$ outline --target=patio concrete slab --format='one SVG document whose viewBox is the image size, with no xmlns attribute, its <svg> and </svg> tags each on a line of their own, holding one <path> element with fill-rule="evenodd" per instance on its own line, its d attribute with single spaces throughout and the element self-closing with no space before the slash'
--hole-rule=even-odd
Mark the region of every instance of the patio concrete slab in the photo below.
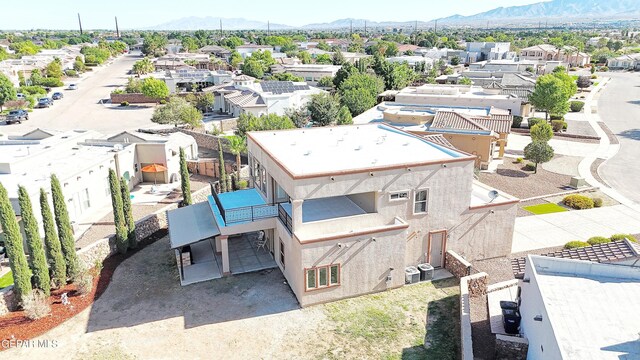
<svg viewBox="0 0 640 360">
<path fill-rule="evenodd" d="M 491 331 L 494 334 L 507 334 L 504 328 L 504 325 L 502 319 L 502 311 L 500 307 L 500 301 L 514 301 L 517 296 L 517 282 L 513 284 L 513 281 L 507 281 L 507 282 L 496 284 L 495 287 L 499 287 L 501 284 L 510 285 L 502 289 L 487 293 L 487 304 L 488 308 Z"/>
<path fill-rule="evenodd" d="M 181 277 L 181 284 L 183 286 L 205 281 L 221 278 L 222 276 L 221 270 L 214 253 L 213 245 L 208 239 L 191 245 L 191 256 L 192 264 L 184 267 L 184 278 Z M 178 262 L 178 271 L 180 272 L 179 260 Z"/>
<path fill-rule="evenodd" d="M 549 247 L 562 246 L 568 241 L 577 240 L 585 241 L 592 236 L 603 236 L 607 237 L 617 233 L 626 233 L 635 234 L 640 233 L 640 212 L 621 204 L 585 210 L 575 210 L 566 212 L 523 217 L 516 218 L 512 248 L 512 252 L 520 252 Z"/>
<path fill-rule="evenodd" d="M 264 248 L 258 249 L 257 242 L 258 236 L 258 232 L 253 232 L 244 234 L 238 237 L 232 237 L 228 239 L 229 263 L 229 269 L 232 274 L 239 274 L 274 268 L 278 267 L 276 263 L 268 249 Z M 221 268 L 222 260 L 222 254 L 216 253 L 216 258 Z"/>
</svg>

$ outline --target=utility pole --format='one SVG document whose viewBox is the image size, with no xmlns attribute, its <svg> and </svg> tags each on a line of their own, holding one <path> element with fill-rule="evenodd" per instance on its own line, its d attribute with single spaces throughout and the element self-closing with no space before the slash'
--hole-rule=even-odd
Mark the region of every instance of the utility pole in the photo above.
<svg viewBox="0 0 640 360">
<path fill-rule="evenodd" d="M 488 32 L 489 28 L 489 21 L 487 21 L 486 31 L 487 30 Z"/>
<path fill-rule="evenodd" d="M 78 12 L 77 16 L 78 14 L 78 19 L 80 31 L 80 35 L 83 35 L 82 25 L 81 22 L 80 15 Z"/>
<path fill-rule="evenodd" d="M 437 34 L 437 20 L 435 20 L 434 29 L 434 34 L 438 35 Z"/>
<path fill-rule="evenodd" d="M 366 38 L 367 35 L 367 23 L 365 19 L 364 26 L 364 34 Z"/>
<path fill-rule="evenodd" d="M 350 20 L 350 36 L 354 35 L 353 34 L 353 20 Z"/>
<path fill-rule="evenodd" d="M 117 15 L 115 18 L 116 34 L 117 38 L 120 38 L 120 36 L 118 24 Z"/>
<path fill-rule="evenodd" d="M 221 19 L 219 20 L 220 26 L 220 37 L 222 40 L 223 36 L 223 30 L 222 25 L 222 21 Z"/>
<path fill-rule="evenodd" d="M 414 33 L 414 45 L 417 45 L 418 32 L 417 31 L 418 23 L 417 19 L 415 22 Z"/>
</svg>

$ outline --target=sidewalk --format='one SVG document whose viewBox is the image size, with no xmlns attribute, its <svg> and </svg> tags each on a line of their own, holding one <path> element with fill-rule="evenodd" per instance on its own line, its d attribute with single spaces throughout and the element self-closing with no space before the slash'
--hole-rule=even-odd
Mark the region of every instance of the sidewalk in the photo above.
<svg viewBox="0 0 640 360">
<path fill-rule="evenodd" d="M 584 241 L 593 236 L 603 236 L 607 237 L 617 233 L 634 234 L 640 233 L 640 212 L 625 205 L 618 205 L 584 210 L 580 210 L 542 215 L 521 217 L 516 218 L 512 249 L 512 253 L 557 246 L 561 246 L 572 240 L 579 240 Z"/>
</svg>

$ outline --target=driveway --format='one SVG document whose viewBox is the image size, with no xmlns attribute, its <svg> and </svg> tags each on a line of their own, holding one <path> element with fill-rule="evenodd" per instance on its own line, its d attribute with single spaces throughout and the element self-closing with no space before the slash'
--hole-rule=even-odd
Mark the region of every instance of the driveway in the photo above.
<svg viewBox="0 0 640 360">
<path fill-rule="evenodd" d="M 177 269 L 169 248 L 168 237 L 149 246 L 125 261 L 118 267 L 107 290 L 91 307 L 39 338 L 59 341 L 57 348 L 43 348 L 13 349 L 2 353 L 2 359 L 32 358 L 97 359 L 127 358 L 151 359 L 260 358 L 301 357 L 305 350 L 295 345 L 302 333 L 315 328 L 324 316 L 320 308 L 300 309 L 294 296 L 279 269 L 235 276 L 183 287 L 179 285 Z M 284 341 L 289 337 L 292 341 Z"/>
<path fill-rule="evenodd" d="M 563 245 L 571 240 L 580 240 L 584 241 L 593 236 L 603 236 L 607 237 L 617 233 L 640 234 L 640 212 L 623 205 L 616 205 L 584 210 L 579 210 L 541 215 L 521 217 L 516 218 L 512 248 L 512 253 L 520 252 Z"/>
<path fill-rule="evenodd" d="M 11 135 L 20 135 L 37 128 L 41 128 L 57 130 L 88 129 L 98 131 L 107 135 L 117 133 L 126 130 L 131 130 L 154 125 L 150 120 L 154 106 L 145 106 L 121 108 L 117 106 L 113 107 L 99 103 L 101 99 L 108 99 L 112 90 L 125 84 L 128 77 L 127 72 L 132 66 L 134 62 L 140 59 L 137 55 L 126 54 L 114 60 L 112 64 L 94 68 L 94 72 L 78 80 L 68 80 L 67 83 L 78 83 L 78 90 L 64 90 L 58 87 L 52 91 L 60 91 L 64 93 L 64 98 L 55 102 L 54 107 L 43 109 L 35 109 L 30 113 L 29 120 L 20 124 L 0 125 L 0 132 Z"/>
<path fill-rule="evenodd" d="M 640 177 L 640 168 L 637 164 L 640 157 L 640 120 L 638 116 L 640 112 L 640 75 L 636 73 L 619 73 L 615 72 L 606 74 L 612 79 L 603 90 L 598 102 L 598 111 L 601 118 L 618 138 L 620 142 L 620 148 L 617 154 L 602 165 L 599 170 L 600 174 L 607 183 L 623 195 L 636 203 L 640 203 L 640 191 L 637 184 Z"/>
</svg>

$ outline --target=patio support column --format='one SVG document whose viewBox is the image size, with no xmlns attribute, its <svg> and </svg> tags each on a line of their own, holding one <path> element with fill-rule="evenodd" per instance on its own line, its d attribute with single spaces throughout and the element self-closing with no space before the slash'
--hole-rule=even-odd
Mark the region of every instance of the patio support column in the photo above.
<svg viewBox="0 0 640 360">
<path fill-rule="evenodd" d="M 222 265 L 223 275 L 230 275 L 229 255 L 228 250 L 228 236 L 219 236 L 216 238 L 220 239 L 221 248 L 222 256 Z"/>
<path fill-rule="evenodd" d="M 295 230 L 300 227 L 303 221 L 303 213 L 302 209 L 303 205 L 303 200 L 293 200 L 291 203 L 292 211 L 291 209 L 292 215 L 291 213 L 292 221 L 292 232 L 293 232 L 297 231 Z"/>
<path fill-rule="evenodd" d="M 499 151 L 498 158 L 503 158 L 504 156 L 505 151 L 505 147 L 506 139 L 502 139 L 502 138 L 498 140 L 499 147 Z"/>
<path fill-rule="evenodd" d="M 215 249 L 216 253 L 220 254 L 222 251 L 222 247 L 221 242 L 220 240 L 221 236 L 216 236 L 215 239 Z"/>
</svg>

